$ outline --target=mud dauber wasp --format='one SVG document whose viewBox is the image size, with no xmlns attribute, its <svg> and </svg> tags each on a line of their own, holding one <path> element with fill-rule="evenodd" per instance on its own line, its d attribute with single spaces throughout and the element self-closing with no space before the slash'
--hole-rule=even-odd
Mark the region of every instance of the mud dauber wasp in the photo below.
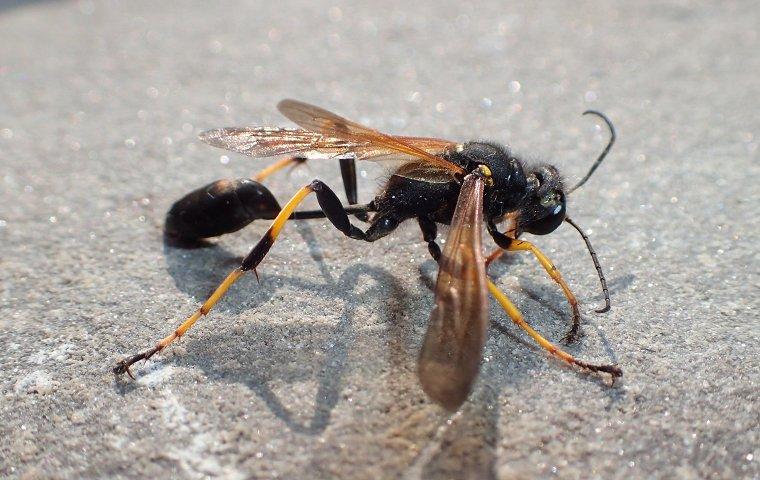
<svg viewBox="0 0 760 480">
<path fill-rule="evenodd" d="M 439 263 L 434 306 L 418 361 L 418 373 L 424 391 L 436 402 L 449 409 L 457 409 L 468 396 L 479 369 L 489 323 L 487 292 L 491 293 L 514 322 L 553 356 L 588 371 L 609 373 L 613 378 L 623 375 L 616 365 L 595 365 L 572 357 L 532 329 L 512 302 L 486 275 L 487 265 L 505 251 L 529 250 L 563 291 L 572 310 L 572 326 L 565 339 L 573 342 L 579 330 L 580 316 L 577 300 L 552 262 L 534 244 L 518 238 L 525 232 L 541 236 L 552 232 L 566 221 L 580 233 L 591 255 L 604 292 L 605 306 L 597 312 L 610 310 L 609 294 L 599 262 L 585 232 L 566 215 L 566 196 L 586 182 L 608 153 L 615 140 L 615 129 L 607 117 L 596 111 L 583 112 L 601 117 L 610 129 L 610 141 L 580 183 L 566 190 L 557 168 L 548 164 L 527 167 L 506 148 L 495 143 L 475 141 L 462 144 L 434 138 L 391 136 L 358 124 L 316 106 L 293 100 L 282 100 L 278 105 L 279 112 L 302 128 L 241 127 L 212 130 L 200 134 L 200 139 L 210 145 L 255 157 L 290 155 L 263 170 L 255 179 L 220 180 L 193 191 L 175 203 L 166 216 L 165 233 L 182 241 L 194 241 L 237 231 L 257 219 L 272 219 L 271 227 L 240 264 L 222 282 L 209 298 L 171 334 L 161 340 L 152 348 L 118 363 L 113 372 L 132 376 L 130 365 L 152 356 L 186 333 L 200 317 L 205 316 L 245 272 L 256 271 L 288 220 L 326 218 L 349 238 L 371 242 L 386 236 L 407 219 L 416 218 L 431 256 Z M 319 179 L 305 185 L 282 207 L 260 181 L 277 170 L 318 157 L 339 159 L 349 206 L 344 207 L 334 192 Z M 371 202 L 358 206 L 355 159 L 396 163 L 396 168 L 382 190 Z M 499 248 L 486 259 L 482 253 L 482 222 Z M 314 192 L 321 210 L 297 211 L 300 202 Z M 443 252 L 436 242 L 438 224 L 451 224 Z M 349 214 L 370 224 L 364 231 L 351 223 Z M 506 231 L 496 229 L 499 223 L 506 223 Z"/>
</svg>

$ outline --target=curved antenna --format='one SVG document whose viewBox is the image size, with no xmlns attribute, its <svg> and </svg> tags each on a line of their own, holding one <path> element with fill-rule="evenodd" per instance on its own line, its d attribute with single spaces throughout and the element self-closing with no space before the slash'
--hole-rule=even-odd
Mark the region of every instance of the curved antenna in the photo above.
<svg viewBox="0 0 760 480">
<path fill-rule="evenodd" d="M 591 114 L 597 116 L 603 120 L 609 128 L 610 134 L 610 138 L 608 144 L 586 174 L 576 185 L 569 189 L 568 194 L 572 192 L 584 184 L 599 166 L 610 150 L 616 139 L 616 134 L 615 129 L 610 119 L 601 112 L 593 110 L 586 110 L 583 115 Z"/>
<path fill-rule="evenodd" d="M 595 310 L 598 313 L 603 313 L 609 311 L 611 306 L 610 297 L 605 278 L 603 273 L 595 251 L 592 246 L 588 237 L 584 231 L 574 222 L 569 217 L 565 217 L 565 221 L 572 225 L 581 235 L 591 256 L 599 277 L 604 295 L 605 299 L 605 306 Z"/>
</svg>

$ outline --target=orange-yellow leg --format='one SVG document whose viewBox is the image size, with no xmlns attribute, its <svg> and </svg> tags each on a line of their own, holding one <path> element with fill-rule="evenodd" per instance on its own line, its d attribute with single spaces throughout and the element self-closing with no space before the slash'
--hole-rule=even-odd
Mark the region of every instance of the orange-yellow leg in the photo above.
<svg viewBox="0 0 760 480">
<path fill-rule="evenodd" d="M 520 312 L 504 293 L 488 278 L 488 288 L 490 292 L 499 303 L 515 324 L 516 324 L 532 337 L 540 346 L 546 350 L 553 356 L 571 364 L 593 372 L 602 372 L 609 373 L 614 378 L 622 376 L 622 370 L 618 367 L 614 365 L 601 365 L 591 364 L 576 358 L 561 349 L 543 337 L 526 322 Z"/>
<path fill-rule="evenodd" d="M 294 166 L 305 162 L 306 158 L 296 156 L 282 159 L 266 167 L 260 171 L 256 174 L 252 176 L 252 179 L 258 182 L 262 182 L 264 179 L 280 170 L 281 170 L 291 165 Z"/>
<path fill-rule="evenodd" d="M 255 268 L 269 250 L 291 214 L 303 200 L 307 196 L 314 191 L 311 184 L 302 188 L 290 199 L 273 221 L 267 232 L 244 260 L 241 266 L 232 271 L 217 288 L 208 299 L 171 334 L 162 339 L 152 348 L 122 361 L 114 368 L 114 372 L 118 374 L 126 373 L 134 378 L 130 370 L 130 366 L 143 359 L 147 360 L 155 354 L 161 351 L 174 341 L 182 336 L 203 316 L 207 315 L 216 304 L 236 281 L 247 271 L 251 270 L 255 272 Z"/>
<path fill-rule="evenodd" d="M 528 241 L 513 239 L 506 250 L 511 251 L 523 250 L 532 252 L 536 258 L 546 271 L 549 276 L 560 286 L 570 306 L 572 313 L 572 324 L 571 328 L 562 340 L 570 343 L 576 340 L 579 330 L 581 317 L 577 300 L 565 281 L 556 267 L 543 252 L 534 245 Z M 497 252 L 493 252 L 487 259 L 491 259 Z"/>
</svg>

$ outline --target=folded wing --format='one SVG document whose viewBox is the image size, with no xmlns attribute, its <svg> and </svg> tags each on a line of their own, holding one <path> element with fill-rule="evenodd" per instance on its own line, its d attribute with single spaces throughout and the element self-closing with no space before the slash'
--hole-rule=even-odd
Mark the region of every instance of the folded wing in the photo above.
<svg viewBox="0 0 760 480">
<path fill-rule="evenodd" d="M 418 372 L 423 389 L 430 398 L 450 410 L 458 408 L 466 399 L 477 376 L 487 333 L 488 319 L 487 285 L 481 235 L 483 212 L 484 179 L 477 171 L 465 177 L 458 199 L 449 234 L 439 264 L 439 270 L 435 292 L 435 304 L 418 361 Z"/>
</svg>

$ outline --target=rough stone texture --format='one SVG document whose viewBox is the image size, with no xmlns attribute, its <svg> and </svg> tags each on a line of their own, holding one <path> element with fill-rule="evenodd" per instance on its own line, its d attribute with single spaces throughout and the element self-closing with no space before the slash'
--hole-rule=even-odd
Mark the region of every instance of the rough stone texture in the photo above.
<svg viewBox="0 0 760 480">
<path fill-rule="evenodd" d="M 617 2 L 515 2 L 170 2 L 18 2 L 0 2 L 0 475 L 9 477 L 344 478 L 758 478 L 758 273 L 759 15 L 756 2 Z M 265 163 L 201 145 L 194 136 L 205 128 L 246 124 L 286 124 L 273 107 L 283 97 L 306 99 L 386 131 L 464 140 L 478 136 L 508 142 L 528 159 L 555 162 L 572 182 L 579 178 L 605 143 L 605 132 L 581 111 L 601 108 L 614 119 L 620 138 L 606 164 L 571 199 L 570 214 L 590 232 L 609 279 L 614 307 L 607 315 L 592 313 L 602 299 L 594 271 L 580 238 L 568 227 L 534 241 L 554 259 L 583 303 L 585 338 L 568 349 L 584 359 L 620 363 L 626 374 L 614 387 L 549 359 L 492 304 L 492 328 L 479 381 L 469 402 L 452 418 L 427 401 L 415 376 L 416 357 L 431 306 L 435 268 L 412 222 L 373 246 L 348 240 L 321 221 L 288 227 L 260 270 L 262 284 L 246 277 L 178 346 L 136 370 L 138 381 L 116 380 L 110 370 L 116 360 L 152 344 L 192 311 L 267 228 L 262 221 L 205 249 L 181 250 L 162 244 L 163 213 L 180 195 L 215 178 L 247 176 Z M 562 294 L 527 254 L 514 254 L 491 271 L 537 329 L 557 340 L 567 327 L 568 315 Z M 318 162 L 268 182 L 281 200 L 314 176 L 340 187 L 337 166 Z M 361 197 L 367 201 L 378 184 L 378 169 L 362 164 Z"/>
</svg>

